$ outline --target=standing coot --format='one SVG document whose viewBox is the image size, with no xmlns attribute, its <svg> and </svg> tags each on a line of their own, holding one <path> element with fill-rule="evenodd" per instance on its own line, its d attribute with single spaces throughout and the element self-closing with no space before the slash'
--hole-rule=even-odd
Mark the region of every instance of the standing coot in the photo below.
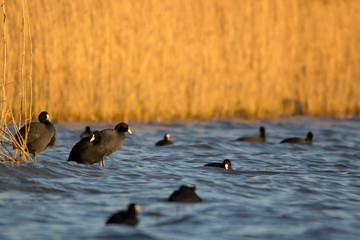
<svg viewBox="0 0 360 240">
<path fill-rule="evenodd" d="M 41 152 L 47 148 L 55 134 L 56 134 L 56 130 L 54 126 L 50 121 L 49 114 L 45 111 L 39 114 L 38 118 L 40 122 L 33 122 L 24 126 L 16 133 L 15 140 L 18 144 L 25 139 L 26 130 L 30 130 L 29 131 L 26 141 L 27 150 L 33 154 L 34 161 L 36 161 L 36 154 Z M 17 144 L 13 147 L 16 148 Z"/>
<path fill-rule="evenodd" d="M 171 135 L 168 133 L 167 132 L 164 136 L 163 140 L 158 141 L 155 145 L 157 146 L 161 146 L 170 145 L 174 143 L 170 140 Z"/>
<path fill-rule="evenodd" d="M 111 154 L 120 148 L 123 144 L 125 140 L 125 133 L 127 132 L 131 134 L 132 134 L 132 132 L 129 126 L 125 123 L 122 122 L 117 125 L 116 125 L 114 129 L 106 129 L 101 131 L 104 142 L 105 148 L 105 156 L 107 156 Z"/>
<path fill-rule="evenodd" d="M 102 161 L 105 155 L 105 147 L 102 135 L 102 133 L 98 131 L 94 131 L 94 132 L 91 137 L 87 137 L 83 138 L 77 143 L 76 143 L 72 149 L 68 158 L 68 161 L 76 161 L 77 163 L 86 164 L 93 164 L 97 162 Z M 102 162 L 100 162 L 100 166 L 102 166 Z"/>
<path fill-rule="evenodd" d="M 106 224 L 125 224 L 129 225 L 134 226 L 137 224 L 138 224 L 138 220 L 136 216 L 136 214 L 140 214 L 141 212 L 140 205 L 138 204 L 133 204 L 130 204 L 127 211 L 121 211 L 114 214 L 107 220 Z"/>
<path fill-rule="evenodd" d="M 195 186 L 191 187 L 189 187 L 182 185 L 178 190 L 174 191 L 170 197 L 169 196 L 168 201 L 172 201 L 179 202 L 188 203 L 201 202 L 202 200 L 195 192 L 196 188 Z"/>
<path fill-rule="evenodd" d="M 247 137 L 247 136 L 238 138 L 235 140 L 239 141 L 256 142 L 265 142 L 266 140 L 265 133 L 265 129 L 262 125 L 259 129 L 260 135 L 258 136 Z"/>
<path fill-rule="evenodd" d="M 292 138 L 288 138 L 281 141 L 280 143 L 284 143 L 297 144 L 312 144 L 313 135 L 312 132 L 308 132 L 306 139 L 298 138 L 296 137 Z"/>
<path fill-rule="evenodd" d="M 225 159 L 222 163 L 210 163 L 203 165 L 205 166 L 214 167 L 218 167 L 223 168 L 227 170 L 233 170 L 231 165 L 231 161 L 229 159 Z"/>
<path fill-rule="evenodd" d="M 88 137 L 92 135 L 92 132 L 89 126 L 86 126 L 85 130 L 80 136 L 80 138 L 83 138 Z"/>
</svg>

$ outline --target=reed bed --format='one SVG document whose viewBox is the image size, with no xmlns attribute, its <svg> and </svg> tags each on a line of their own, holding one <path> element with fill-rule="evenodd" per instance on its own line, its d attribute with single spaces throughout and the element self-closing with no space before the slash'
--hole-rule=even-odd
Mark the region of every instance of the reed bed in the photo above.
<svg viewBox="0 0 360 240">
<path fill-rule="evenodd" d="M 32 110 L 36 113 L 47 110 L 55 120 L 102 121 L 128 120 L 139 121 L 165 121 L 183 119 L 200 119 L 226 117 L 269 118 L 296 114 L 348 116 L 358 116 L 360 112 L 360 0 L 256 0 L 197 0 L 149 0 L 145 1 L 111 0 L 105 1 L 83 0 L 34 0 L 28 2 L 33 44 Z M 22 28 L 21 19 L 21 1 L 6 1 L 8 28 L 8 41 L 13 44 L 9 50 L 8 78 L 16 83 L 7 86 L 6 90 L 9 96 L 18 96 L 21 77 L 19 62 L 22 42 L 18 35 Z"/>
<path fill-rule="evenodd" d="M 19 16 L 21 28 L 16 31 L 9 29 L 7 5 L 8 1 L 2 0 L 0 5 L 2 9 L 1 34 L 1 39 L 0 50 L 2 54 L 1 69 L 2 77 L 0 83 L 1 92 L 0 99 L 1 107 L 0 124 L 0 162 L 16 162 L 33 160 L 27 150 L 26 142 L 30 128 L 26 129 L 24 139 L 21 135 L 15 136 L 20 129 L 21 125 L 30 123 L 32 118 L 31 105 L 32 107 L 32 46 L 28 7 L 26 0 L 22 0 L 18 1 L 19 7 L 21 15 Z M 18 68 L 16 72 L 16 80 L 13 76 L 13 72 L 9 71 L 8 62 L 15 63 Z M 18 43 L 14 44 L 12 36 L 18 36 Z M 10 94 L 9 89 L 17 89 Z M 20 155 L 18 156 L 19 151 Z"/>
</svg>

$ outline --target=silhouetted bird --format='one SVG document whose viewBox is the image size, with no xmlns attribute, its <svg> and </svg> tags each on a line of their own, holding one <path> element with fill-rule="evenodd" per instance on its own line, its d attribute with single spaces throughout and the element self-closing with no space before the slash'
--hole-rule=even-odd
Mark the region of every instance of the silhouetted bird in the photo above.
<svg viewBox="0 0 360 240">
<path fill-rule="evenodd" d="M 140 205 L 138 204 L 133 204 L 135 203 L 131 204 L 130 204 L 127 211 L 120 211 L 111 216 L 107 221 L 106 224 L 124 224 L 134 226 L 139 222 L 136 215 L 141 213 Z"/>
<path fill-rule="evenodd" d="M 102 161 L 105 155 L 105 147 L 102 135 L 102 133 L 98 131 L 94 131 L 94 133 L 89 137 L 82 138 L 78 143 L 76 143 L 72 149 L 68 158 L 68 161 L 74 161 L 81 164 L 93 164 L 97 162 Z M 101 167 L 101 162 L 100 165 Z"/>
<path fill-rule="evenodd" d="M 187 203 L 201 202 L 202 201 L 200 197 L 195 193 L 196 188 L 195 186 L 191 187 L 189 187 L 182 185 L 178 190 L 174 191 L 168 199 L 168 201 L 182 202 Z"/>
<path fill-rule="evenodd" d="M 313 135 L 312 132 L 308 132 L 306 139 L 299 138 L 293 137 L 295 138 L 288 138 L 281 141 L 280 143 L 284 143 L 297 144 L 312 144 Z"/>
<path fill-rule="evenodd" d="M 47 148 L 52 139 L 56 135 L 56 130 L 54 126 L 50 121 L 49 114 L 45 111 L 39 114 L 38 118 L 40 122 L 33 122 L 24 126 L 16 133 L 15 140 L 18 144 L 19 143 L 25 140 L 26 131 L 29 130 L 26 140 L 26 144 L 28 152 L 33 154 L 34 161 L 36 161 L 36 154 L 41 152 Z M 17 148 L 17 144 L 13 143 L 14 148 Z"/>
<path fill-rule="evenodd" d="M 225 168 L 227 170 L 233 170 L 231 165 L 231 161 L 229 159 L 225 159 L 222 163 L 210 163 L 203 165 L 205 166 L 212 167 L 216 167 Z"/>
<path fill-rule="evenodd" d="M 80 138 L 83 138 L 88 137 L 92 135 L 92 132 L 89 126 L 86 126 L 85 130 L 82 134 L 81 132 Z"/>
<path fill-rule="evenodd" d="M 129 126 L 125 123 L 121 122 L 122 123 L 117 124 L 114 129 L 107 129 L 100 131 L 102 132 L 102 136 L 105 147 L 105 156 L 107 156 L 111 154 L 120 148 L 123 144 L 125 140 L 125 133 L 127 132 L 131 134 L 132 134 L 132 132 Z M 102 161 L 102 165 L 105 166 L 104 161 Z"/>
<path fill-rule="evenodd" d="M 170 145 L 174 143 L 170 140 L 171 135 L 168 133 L 167 132 L 164 136 L 163 140 L 158 141 L 155 145 L 157 146 L 161 146 Z"/>
<path fill-rule="evenodd" d="M 264 127 L 260 127 L 259 129 L 260 135 L 258 136 L 246 137 L 248 136 L 241 137 L 235 140 L 239 141 L 256 142 L 265 142 L 266 140 L 265 133 L 265 129 Z"/>
</svg>

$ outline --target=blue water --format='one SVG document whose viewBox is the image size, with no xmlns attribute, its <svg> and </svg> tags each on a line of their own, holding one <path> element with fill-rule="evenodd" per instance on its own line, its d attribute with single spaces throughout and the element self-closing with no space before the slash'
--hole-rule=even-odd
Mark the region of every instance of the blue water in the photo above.
<svg viewBox="0 0 360 240">
<path fill-rule="evenodd" d="M 57 133 L 57 147 L 48 149 L 37 155 L 38 161 L 18 164 L 0 163 L 0 239 L 175 239 L 360 239 L 360 119 L 341 120 L 330 118 L 293 117 L 285 119 L 254 122 L 235 119 L 192 122 L 178 122 L 169 124 L 147 123 L 129 123 L 134 135 L 128 135 L 120 150 L 105 158 L 105 168 L 98 165 L 81 165 L 66 161 L 72 147 L 78 140 L 87 123 L 75 122 L 71 123 L 65 122 L 56 123 Z M 105 222 L 110 215 L 125 208 L 132 202 L 141 204 L 143 214 L 138 216 L 140 222 L 136 227 L 122 226 L 105 226 Z M 198 194 L 204 202 L 193 204 L 170 203 L 165 200 L 182 184 L 196 185 Z M 285 137 L 305 137 L 308 130 L 314 133 L 314 145 L 291 145 L 277 144 Z M 250 143 L 233 141 L 238 137 L 246 135 L 258 135 L 258 129 L 261 125 L 266 127 L 267 143 Z M 232 161 L 233 171 L 215 168 L 203 167 L 204 163 L 219 162 L 226 158 Z M 153 146 L 167 131 L 171 134 L 174 145 L 162 147 Z M 114 128 L 114 124 L 90 124 L 92 129 Z"/>
</svg>

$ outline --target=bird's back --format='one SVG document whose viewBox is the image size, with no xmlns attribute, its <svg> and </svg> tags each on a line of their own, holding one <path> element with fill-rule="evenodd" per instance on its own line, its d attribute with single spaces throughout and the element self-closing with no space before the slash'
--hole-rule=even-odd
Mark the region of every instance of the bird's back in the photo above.
<svg viewBox="0 0 360 240">
<path fill-rule="evenodd" d="M 101 130 L 102 136 L 102 137 L 105 147 L 105 156 L 107 156 L 111 154 L 120 148 L 123 144 L 125 140 L 125 135 L 124 133 L 120 133 L 113 129 L 106 129 L 102 131 Z"/>
</svg>

